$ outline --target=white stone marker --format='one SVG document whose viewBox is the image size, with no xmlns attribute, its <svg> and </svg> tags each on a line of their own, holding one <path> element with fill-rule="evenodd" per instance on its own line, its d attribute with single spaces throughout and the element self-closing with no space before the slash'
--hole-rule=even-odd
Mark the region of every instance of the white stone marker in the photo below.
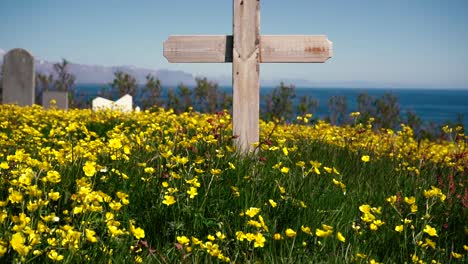
<svg viewBox="0 0 468 264">
<path fill-rule="evenodd" d="M 118 110 L 124 112 L 131 112 L 133 109 L 133 99 L 131 95 L 127 94 L 116 101 L 115 102 L 106 98 L 98 97 L 92 100 L 92 109 L 95 111 L 105 109 Z"/>
</svg>

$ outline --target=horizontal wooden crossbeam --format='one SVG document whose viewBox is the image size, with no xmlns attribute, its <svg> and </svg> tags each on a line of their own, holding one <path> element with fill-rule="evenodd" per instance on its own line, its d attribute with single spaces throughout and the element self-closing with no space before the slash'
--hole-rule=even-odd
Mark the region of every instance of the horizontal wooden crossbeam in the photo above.
<svg viewBox="0 0 468 264">
<path fill-rule="evenodd" d="M 299 63 L 322 63 L 333 56 L 332 42 L 328 40 L 326 36 L 320 35 L 264 35 L 260 37 L 259 62 L 268 63 L 296 62 Z M 217 63 L 232 62 L 233 37 L 229 35 L 195 35 L 193 36 L 170 36 L 164 43 L 164 56 L 170 62 L 182 62 L 186 63 L 197 62 L 206 62 Z"/>
</svg>

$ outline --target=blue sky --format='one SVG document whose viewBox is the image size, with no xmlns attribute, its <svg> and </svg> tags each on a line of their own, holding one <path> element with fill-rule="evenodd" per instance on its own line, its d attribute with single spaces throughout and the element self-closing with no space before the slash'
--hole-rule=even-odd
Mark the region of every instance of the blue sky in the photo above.
<svg viewBox="0 0 468 264">
<path fill-rule="evenodd" d="M 323 83 L 361 81 L 375 83 L 379 85 L 391 84 L 402 87 L 468 88 L 468 1 L 464 0 L 310 0 L 262 0 L 261 5 L 261 34 L 326 34 L 334 44 L 334 57 L 324 64 L 261 64 L 261 79 L 305 79 Z M 162 43 L 169 35 L 198 34 L 211 35 L 232 33 L 232 0 L 203 0 L 199 1 L 181 0 L 108 1 L 90 0 L 75 1 L 61 0 L 54 1 L 0 0 L 0 49 L 7 50 L 18 47 L 27 49 L 38 58 L 56 62 L 64 57 L 74 63 L 109 65 L 132 65 L 145 68 L 183 70 L 197 75 L 214 76 L 231 76 L 231 64 L 170 64 L 162 55 Z"/>
</svg>

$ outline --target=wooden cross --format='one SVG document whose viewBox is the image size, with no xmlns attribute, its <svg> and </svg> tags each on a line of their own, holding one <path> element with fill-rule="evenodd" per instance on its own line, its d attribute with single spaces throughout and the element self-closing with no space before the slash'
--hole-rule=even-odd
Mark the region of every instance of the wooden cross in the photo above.
<svg viewBox="0 0 468 264">
<path fill-rule="evenodd" d="M 253 148 L 253 143 L 259 142 L 259 62 L 308 62 L 323 63 L 332 56 L 332 43 L 323 35 L 312 36 L 302 35 L 287 35 L 283 36 L 265 35 L 260 35 L 259 31 L 260 13 L 260 0 L 233 0 L 233 36 L 226 35 L 194 36 L 170 36 L 164 43 L 164 55 L 169 62 L 233 62 L 233 133 L 236 137 L 236 143 L 241 152 L 250 152 Z"/>
</svg>

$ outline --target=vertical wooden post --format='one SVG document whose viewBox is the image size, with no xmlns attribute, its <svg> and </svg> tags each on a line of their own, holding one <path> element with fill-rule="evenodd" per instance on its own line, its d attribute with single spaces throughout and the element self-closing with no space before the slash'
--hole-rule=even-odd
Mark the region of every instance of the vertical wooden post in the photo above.
<svg viewBox="0 0 468 264">
<path fill-rule="evenodd" d="M 253 149 L 252 144 L 259 141 L 259 52 L 260 36 L 259 32 L 260 8 L 260 0 L 233 0 L 233 99 L 233 125 L 234 135 L 238 136 L 236 140 L 236 143 L 241 152 L 248 152 Z"/>
</svg>

